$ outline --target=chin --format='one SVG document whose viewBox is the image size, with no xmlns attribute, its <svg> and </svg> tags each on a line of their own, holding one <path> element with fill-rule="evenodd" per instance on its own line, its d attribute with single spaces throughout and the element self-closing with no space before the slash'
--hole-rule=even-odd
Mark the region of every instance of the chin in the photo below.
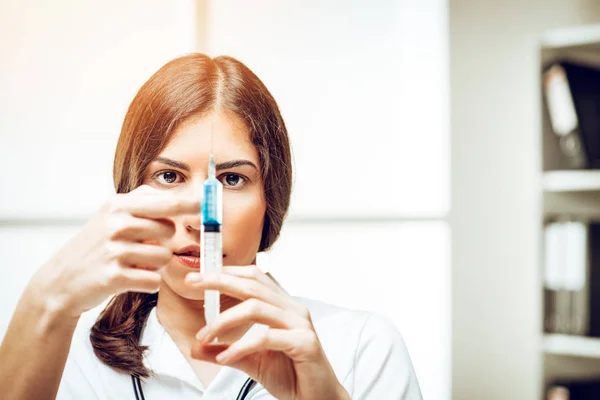
<svg viewBox="0 0 600 400">
<path fill-rule="evenodd" d="M 169 282 L 163 280 L 163 286 L 160 290 L 166 290 L 186 300 L 195 301 L 204 301 L 204 290 L 193 289 L 187 286 L 183 281 L 175 282 Z"/>
<path fill-rule="evenodd" d="M 204 300 L 204 291 L 192 288 L 186 285 L 184 280 L 187 274 L 194 271 L 191 269 L 179 266 L 172 266 L 168 265 L 161 271 L 162 281 L 162 285 L 167 287 L 165 289 L 176 294 L 184 299 L 196 301 L 200 300 Z"/>
<path fill-rule="evenodd" d="M 180 296 L 188 300 L 197 301 L 203 301 L 204 299 L 204 291 L 191 289 L 186 286 L 185 289 L 181 290 L 173 290 Z"/>
</svg>

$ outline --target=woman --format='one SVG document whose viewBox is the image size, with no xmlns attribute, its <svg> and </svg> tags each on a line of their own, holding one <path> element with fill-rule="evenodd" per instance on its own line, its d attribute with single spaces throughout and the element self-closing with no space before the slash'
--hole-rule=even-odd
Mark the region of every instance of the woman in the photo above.
<svg viewBox="0 0 600 400">
<path fill-rule="evenodd" d="M 170 61 L 142 86 L 126 114 L 114 161 L 115 195 L 85 227 L 33 276 L 20 300 L 0 350 L 0 378 L 2 393 L 9 399 L 121 399 L 126 398 L 259 399 L 420 399 L 419 387 L 403 340 L 388 321 L 370 313 L 347 310 L 289 295 L 254 265 L 257 252 L 266 250 L 276 241 L 289 205 L 292 178 L 290 150 L 286 128 L 274 99 L 259 79 L 245 65 L 229 57 L 210 58 L 198 53 Z M 200 200 L 210 154 L 215 154 L 218 179 L 223 183 L 223 272 L 207 276 L 199 274 Z M 222 294 L 221 315 L 207 326 L 203 311 L 204 290 L 219 290 Z M 100 314 L 89 311 L 114 296 Z"/>
</svg>

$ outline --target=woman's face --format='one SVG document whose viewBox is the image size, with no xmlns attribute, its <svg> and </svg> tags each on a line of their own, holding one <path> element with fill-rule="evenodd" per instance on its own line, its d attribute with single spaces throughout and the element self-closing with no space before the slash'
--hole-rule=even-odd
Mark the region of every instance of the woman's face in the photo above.
<svg viewBox="0 0 600 400">
<path fill-rule="evenodd" d="M 202 197 L 203 184 L 208 174 L 208 165 L 211 148 L 217 166 L 216 177 L 223 185 L 223 220 L 222 227 L 223 249 L 223 265 L 248 265 L 254 262 L 260 244 L 266 207 L 266 203 L 260 169 L 258 152 L 250 141 L 249 132 L 243 121 L 231 112 L 217 111 L 203 116 L 191 118 L 180 125 L 167 145 L 158 156 L 148 167 L 144 177 L 144 183 L 157 189 L 170 191 L 190 196 Z M 168 245 L 176 255 L 162 271 L 163 283 L 179 295 L 190 300 L 202 300 L 204 294 L 190 288 L 183 283 L 187 273 L 198 270 L 201 222 L 199 209 L 198 215 L 173 218 L 176 228 L 176 233 Z M 182 252 L 189 255 L 177 255 Z"/>
</svg>

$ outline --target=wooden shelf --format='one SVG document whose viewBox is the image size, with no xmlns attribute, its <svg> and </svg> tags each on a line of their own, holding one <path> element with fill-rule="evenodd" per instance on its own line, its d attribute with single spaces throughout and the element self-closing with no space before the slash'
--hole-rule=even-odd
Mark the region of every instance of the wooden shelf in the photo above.
<svg viewBox="0 0 600 400">
<path fill-rule="evenodd" d="M 542 182 L 543 190 L 547 192 L 592 192 L 596 191 L 600 192 L 600 170 L 584 170 L 586 171 L 576 170 L 571 171 L 568 170 L 564 171 L 552 171 L 544 173 Z"/>
<path fill-rule="evenodd" d="M 592 338 L 568 335 L 560 334 L 545 334 L 543 340 L 543 350 L 545 354 L 591 358 L 600 359 L 600 338 Z"/>
</svg>

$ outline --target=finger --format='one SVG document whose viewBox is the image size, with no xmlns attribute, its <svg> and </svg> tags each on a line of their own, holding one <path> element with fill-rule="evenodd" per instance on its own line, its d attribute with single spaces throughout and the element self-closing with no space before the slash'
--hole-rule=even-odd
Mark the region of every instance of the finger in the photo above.
<svg viewBox="0 0 600 400">
<path fill-rule="evenodd" d="M 212 335 L 212 339 L 210 341 L 206 340 L 198 341 L 198 343 L 209 345 L 219 344 L 224 345 L 228 345 L 237 341 L 241 338 L 251 329 L 254 324 L 252 321 L 247 323 L 243 323 L 239 325 L 234 326 L 227 330 L 222 330 L 218 334 Z M 210 331 L 212 332 L 212 328 Z"/>
<path fill-rule="evenodd" d="M 206 344 L 199 342 L 193 342 L 191 350 L 191 357 L 196 359 L 213 363 L 217 363 L 216 360 L 216 356 L 221 353 L 228 348 L 228 345 L 222 344 Z"/>
<path fill-rule="evenodd" d="M 234 343 L 214 357 L 216 362 L 223 365 L 228 365 L 246 372 L 248 368 L 253 368 L 253 363 L 244 362 L 247 358 L 253 354 L 265 351 L 280 351 L 293 360 L 298 362 L 307 361 L 312 361 L 318 353 L 319 345 L 316 336 L 313 331 L 305 330 L 269 329 L 258 334 L 250 335 Z"/>
<path fill-rule="evenodd" d="M 171 238 L 175 232 L 175 227 L 173 223 L 166 219 L 151 219 L 134 217 L 129 214 L 121 213 L 117 214 L 112 214 L 108 219 L 106 223 L 110 240 L 121 240 L 138 241 L 149 240 L 162 241 Z"/>
<path fill-rule="evenodd" d="M 196 214 L 200 213 L 200 201 L 196 198 L 183 197 L 165 193 L 159 192 L 154 194 L 146 193 L 142 195 L 120 194 L 115 197 L 112 204 L 112 211 L 128 213 L 134 216 L 142 218 L 165 218 L 187 214 Z"/>
<path fill-rule="evenodd" d="M 270 327 L 287 329 L 298 328 L 310 329 L 310 324 L 295 314 L 280 308 L 256 299 L 249 299 L 223 312 L 217 317 L 215 321 L 201 329 L 195 338 L 206 343 L 210 342 L 216 337 L 222 342 L 222 337 L 229 331 L 235 329 L 241 325 L 247 325 L 253 323 L 259 323 Z"/>
<path fill-rule="evenodd" d="M 263 284 L 253 279 L 247 279 L 223 273 L 214 274 L 194 273 L 188 273 L 184 282 L 190 287 L 203 290 L 217 290 L 225 294 L 243 301 L 251 298 L 255 298 L 281 308 L 285 308 L 290 306 L 290 302 L 287 297 L 277 293 Z"/>
<path fill-rule="evenodd" d="M 162 246 L 152 244 L 116 241 L 111 241 L 106 244 L 111 257 L 121 265 L 130 267 L 141 266 L 154 269 L 158 269 L 168 264 L 174 255 L 171 250 Z"/>
<path fill-rule="evenodd" d="M 310 316 L 307 309 L 303 305 L 299 304 L 292 299 L 286 291 L 282 288 L 271 278 L 260 270 L 260 268 L 255 265 L 251 265 L 247 266 L 224 266 L 220 272 L 248 279 L 253 279 L 263 284 L 281 296 L 282 302 L 286 304 L 282 308 L 288 309 L 292 310 L 310 320 Z"/>
<path fill-rule="evenodd" d="M 271 279 L 256 266 L 254 265 L 250 265 L 248 266 L 226 266 L 222 267 L 222 273 L 224 273 L 248 279 L 253 279 L 278 292 L 285 294 L 285 292 Z"/>
<path fill-rule="evenodd" d="M 148 293 L 154 293 L 158 291 L 161 281 L 161 277 L 158 272 L 139 269 L 129 268 L 121 268 L 121 270 L 117 277 L 115 278 L 117 290 L 121 292 L 130 291 Z"/>
</svg>

